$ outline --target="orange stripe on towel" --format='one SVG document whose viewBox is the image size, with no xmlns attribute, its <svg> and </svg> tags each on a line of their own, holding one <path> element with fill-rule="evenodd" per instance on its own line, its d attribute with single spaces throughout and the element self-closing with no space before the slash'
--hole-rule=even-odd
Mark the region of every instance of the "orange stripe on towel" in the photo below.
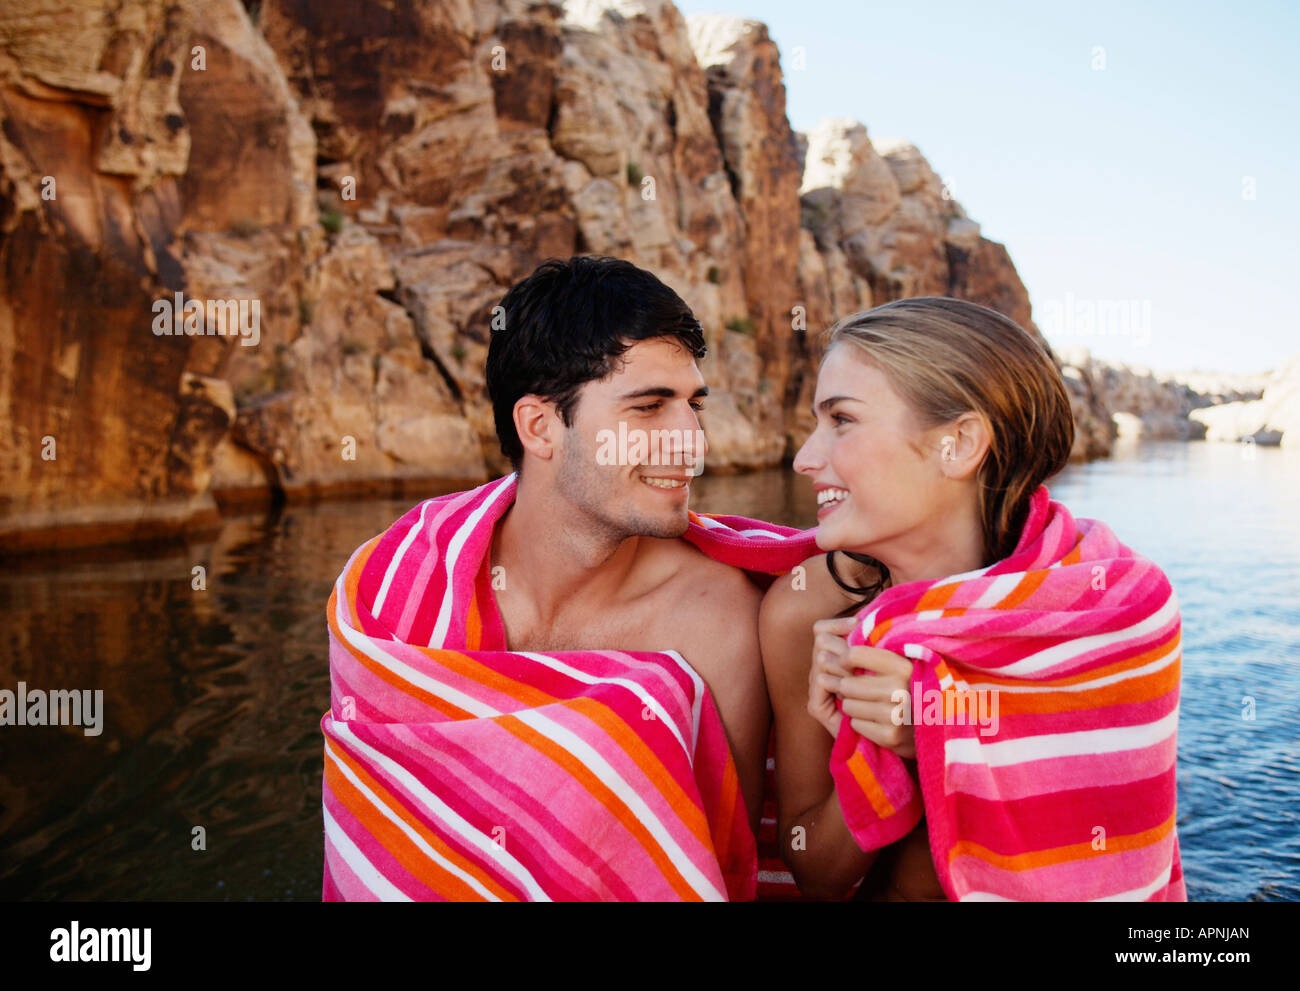
<svg viewBox="0 0 1300 991">
<path fill-rule="evenodd" d="M 521 680 L 510 677 L 497 668 L 490 667 L 464 652 L 445 648 L 420 648 L 421 652 L 426 654 L 434 661 L 459 675 L 476 688 L 489 688 L 514 700 L 522 708 L 535 708 L 560 701 L 554 696 Z"/>
<path fill-rule="evenodd" d="M 460 877 L 435 862 L 413 842 L 409 835 L 380 812 L 368 798 L 340 772 L 331 760 L 325 762 L 325 779 L 329 789 L 362 825 L 410 874 L 432 890 L 458 901 L 483 901 L 483 896 Z M 517 902 L 517 897 L 496 882 L 477 865 L 464 857 L 416 818 L 402 802 L 341 747 L 327 741 L 330 753 L 353 772 L 379 799 L 393 813 L 440 855 L 472 877 L 500 899 Z"/>
<path fill-rule="evenodd" d="M 999 709 L 1001 718 L 1023 714 L 1052 714 L 1101 708 L 1107 706 L 1148 702 L 1178 689 L 1180 678 L 1180 663 L 1174 662 L 1147 674 L 1119 682 L 1079 691 L 1048 691 L 1033 693 L 999 692 Z"/>
<path fill-rule="evenodd" d="M 514 717 L 506 716 L 499 720 L 498 725 L 510 732 L 537 752 L 558 764 L 594 798 L 609 811 L 612 817 L 623 826 L 659 869 L 661 874 L 677 895 L 685 901 L 702 901 L 702 896 L 694 890 L 648 830 L 622 800 L 594 774 L 589 767 L 568 751 Z"/>
<path fill-rule="evenodd" d="M 733 760 L 728 759 L 719 790 L 719 806 L 716 811 L 717 821 L 715 832 L 717 842 L 714 846 L 714 851 L 720 864 L 725 872 L 732 859 L 733 853 L 731 845 L 734 829 L 734 820 L 738 797 L 739 787 L 738 773 Z"/>
<path fill-rule="evenodd" d="M 943 608 L 961 586 L 960 583 L 953 583 L 934 586 L 927 590 L 922 596 L 915 607 L 916 611 L 923 611 Z"/>
<path fill-rule="evenodd" d="M 1073 565 L 1079 563 L 1082 558 L 1082 553 L 1081 546 L 1083 537 L 1080 534 L 1076 539 L 1076 543 L 1072 550 L 1063 557 L 1060 562 L 1061 567 Z"/>
<path fill-rule="evenodd" d="M 389 668 L 352 647 L 341 633 L 334 618 L 335 598 L 336 593 L 332 593 L 328 609 L 329 615 L 328 626 L 333 636 L 333 640 L 359 664 L 375 676 L 391 685 L 400 692 L 413 698 L 450 719 L 456 720 L 472 718 L 472 714 L 421 688 L 401 677 Z"/>
<path fill-rule="evenodd" d="M 346 601 L 350 628 L 360 629 L 360 622 L 357 604 L 359 600 L 357 590 L 361 576 L 368 561 L 385 535 L 381 534 L 368 541 L 357 553 L 352 567 L 344 576 L 344 585 L 347 596 Z M 330 617 L 332 621 L 334 614 L 334 610 L 330 609 Z"/>
<path fill-rule="evenodd" d="M 359 664 L 377 677 L 451 719 L 464 719 L 472 717 L 470 713 L 414 685 L 387 667 L 352 646 L 340 628 L 336 617 L 338 588 L 337 584 L 331 593 L 327 607 L 327 625 L 334 641 Z M 345 603 L 349 613 L 349 627 L 354 630 L 361 629 L 356 604 L 358 600 L 357 587 L 365 564 L 384 535 L 380 535 L 367 543 L 357 554 L 352 567 L 342 577 L 347 598 Z"/>
<path fill-rule="evenodd" d="M 1080 860 L 1144 848 L 1160 841 L 1174 828 L 1176 813 L 1157 826 L 1135 834 L 1106 836 L 1105 849 L 1099 850 L 1094 848 L 1091 840 L 1064 846 L 1014 855 L 1000 854 L 971 841 L 962 841 L 954 844 L 949 853 L 949 863 L 961 856 L 973 856 L 1001 869 L 1011 871 L 1025 871 L 1076 860 Z"/>
<path fill-rule="evenodd" d="M 1177 651 L 1181 643 L 1181 631 L 1176 627 L 1167 638 L 1142 651 L 1108 665 L 1090 669 L 1077 674 L 1059 678 L 1032 681 L 1033 687 L 1045 692 L 1055 688 L 1086 683 L 1140 667 L 1171 651 Z M 967 675 L 967 680 L 995 685 L 1008 685 L 1017 686 L 1027 684 L 1022 679 L 1001 677 L 989 672 L 981 671 Z M 936 665 L 936 672 L 941 679 L 945 673 L 951 673 L 948 668 Z"/>
<path fill-rule="evenodd" d="M 476 592 L 471 598 L 466 616 L 466 650 L 479 650 L 482 639 L 482 624 L 480 611 L 478 605 L 478 597 Z"/>
<path fill-rule="evenodd" d="M 879 622 L 870 632 L 868 636 L 868 645 L 874 646 L 879 642 L 892 626 L 893 621 L 892 617 Z"/>
<path fill-rule="evenodd" d="M 997 603 L 995 608 L 1002 609 L 1010 609 L 1018 606 L 1037 590 L 1050 573 L 1046 568 L 1027 572 L 1010 594 Z"/>
<path fill-rule="evenodd" d="M 896 811 L 883 790 L 860 751 L 855 750 L 846 765 L 870 802 L 878 818 L 884 819 L 894 815 Z"/>
<path fill-rule="evenodd" d="M 616 742 L 625 755 L 631 759 L 681 818 L 683 823 L 704 846 L 710 846 L 712 841 L 706 817 L 683 790 L 667 769 L 642 738 L 636 735 L 626 722 L 602 702 L 591 698 L 578 698 L 568 703 L 568 707 L 592 720 L 605 734 Z M 733 767 L 731 776 L 734 785 L 735 776 Z"/>
</svg>

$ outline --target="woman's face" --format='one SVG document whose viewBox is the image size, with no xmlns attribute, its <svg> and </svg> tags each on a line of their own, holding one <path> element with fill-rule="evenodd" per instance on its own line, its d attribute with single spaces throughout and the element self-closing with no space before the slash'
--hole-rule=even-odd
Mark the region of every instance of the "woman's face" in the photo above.
<svg viewBox="0 0 1300 991">
<path fill-rule="evenodd" d="M 913 412 L 892 388 L 882 370 L 865 360 L 856 346 L 842 343 L 832 347 L 821 365 L 814 402 L 817 427 L 794 459 L 794 469 L 812 479 L 819 502 L 817 544 L 823 550 L 841 549 L 871 554 L 888 564 L 893 549 L 912 553 L 945 510 L 944 476 L 940 467 L 942 429 L 921 431 Z"/>
</svg>

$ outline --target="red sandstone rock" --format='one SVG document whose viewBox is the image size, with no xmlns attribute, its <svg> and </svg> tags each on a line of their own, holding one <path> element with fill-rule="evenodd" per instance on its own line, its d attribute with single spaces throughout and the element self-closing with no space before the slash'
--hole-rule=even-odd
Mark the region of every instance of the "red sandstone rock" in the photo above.
<svg viewBox="0 0 1300 991">
<path fill-rule="evenodd" d="M 213 517 L 212 493 L 349 491 L 402 479 L 478 479 L 501 469 L 482 373 L 491 310 L 509 286 L 548 256 L 612 253 L 655 271 L 697 311 L 711 348 L 702 368 L 713 390 L 705 422 L 713 470 L 776 464 L 803 436 L 821 332 L 837 317 L 907 294 L 954 294 L 993 306 L 1032 328 L 1027 295 L 1003 246 L 985 240 L 918 151 L 904 142 L 873 143 L 856 121 L 828 121 L 806 136 L 790 133 L 778 51 L 760 22 L 713 15 L 683 17 L 668 0 L 587 0 L 560 5 L 496 0 L 396 0 L 383 6 L 264 0 L 254 21 L 238 0 L 196 2 L 11 0 L 0 13 L 0 410 L 0 540 L 5 548 L 163 533 Z M 190 300 L 258 300 L 261 332 L 256 347 L 227 336 L 155 337 L 153 304 L 180 292 Z M 1092 392 L 1080 386 L 1077 415 L 1109 424 Z M 1079 453 L 1103 454 L 1110 437 L 1093 431 Z M 41 459 L 43 437 L 56 438 L 57 460 Z M 42 198 L 44 176 L 56 180 L 57 197 Z"/>
</svg>

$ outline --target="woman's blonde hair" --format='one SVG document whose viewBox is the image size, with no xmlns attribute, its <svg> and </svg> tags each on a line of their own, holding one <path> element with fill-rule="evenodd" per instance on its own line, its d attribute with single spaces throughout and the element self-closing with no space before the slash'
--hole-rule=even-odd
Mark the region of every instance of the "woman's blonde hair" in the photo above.
<svg viewBox="0 0 1300 991">
<path fill-rule="evenodd" d="M 986 420 L 991 437 L 988 451 L 978 470 L 978 509 L 987 566 L 1010 555 L 1019 541 L 1033 491 L 1067 464 L 1074 439 L 1074 423 L 1068 393 L 1046 346 L 1009 318 L 989 308 L 971 302 L 945 297 L 919 297 L 899 300 L 842 318 L 828 332 L 827 350 L 841 343 L 859 348 L 864 358 L 883 372 L 893 388 L 913 411 L 922 430 L 951 422 L 966 412 L 975 412 Z"/>
</svg>

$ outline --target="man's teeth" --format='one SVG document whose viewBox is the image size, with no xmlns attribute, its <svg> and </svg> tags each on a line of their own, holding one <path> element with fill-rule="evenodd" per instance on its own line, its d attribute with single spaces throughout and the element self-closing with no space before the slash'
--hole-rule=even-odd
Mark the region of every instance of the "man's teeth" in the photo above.
<svg viewBox="0 0 1300 991">
<path fill-rule="evenodd" d="M 667 489 L 674 489 L 679 488 L 686 484 L 684 481 L 659 478 L 651 478 L 642 476 L 641 479 L 644 483 L 655 487 Z"/>
<path fill-rule="evenodd" d="M 849 493 L 847 490 L 835 488 L 828 488 L 818 492 L 817 497 L 817 502 L 819 506 L 824 506 L 834 502 L 838 502 L 849 497 Z"/>
</svg>

